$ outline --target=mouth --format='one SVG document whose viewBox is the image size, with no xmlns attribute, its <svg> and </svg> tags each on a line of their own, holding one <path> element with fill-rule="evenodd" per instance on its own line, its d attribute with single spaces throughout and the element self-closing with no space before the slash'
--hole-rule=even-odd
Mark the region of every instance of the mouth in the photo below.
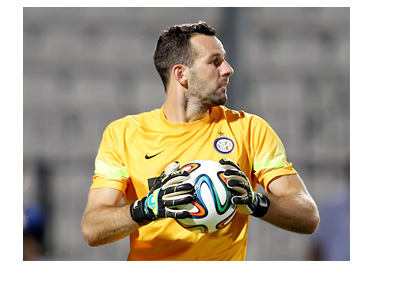
<svg viewBox="0 0 400 286">
<path fill-rule="evenodd" d="M 218 88 L 219 89 L 221 89 L 226 90 L 228 83 L 229 82 L 225 82 L 221 84 L 220 84 Z"/>
<path fill-rule="evenodd" d="M 225 87 L 226 88 L 229 82 L 228 78 L 227 80 L 223 81 L 220 85 L 220 87 Z"/>
<path fill-rule="evenodd" d="M 227 89 L 226 85 L 222 86 L 221 86 L 217 89 L 217 93 L 221 95 L 225 95 L 225 97 L 227 93 Z"/>
</svg>

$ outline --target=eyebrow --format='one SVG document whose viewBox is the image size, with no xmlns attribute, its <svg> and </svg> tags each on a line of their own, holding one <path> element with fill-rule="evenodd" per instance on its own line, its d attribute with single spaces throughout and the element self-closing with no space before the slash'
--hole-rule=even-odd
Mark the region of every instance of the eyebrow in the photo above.
<svg viewBox="0 0 400 286">
<path fill-rule="evenodd" d="M 224 53 L 217 53 L 213 54 L 208 57 L 210 59 L 214 57 L 217 57 L 222 56 L 224 59 L 226 55 L 225 51 Z"/>
</svg>

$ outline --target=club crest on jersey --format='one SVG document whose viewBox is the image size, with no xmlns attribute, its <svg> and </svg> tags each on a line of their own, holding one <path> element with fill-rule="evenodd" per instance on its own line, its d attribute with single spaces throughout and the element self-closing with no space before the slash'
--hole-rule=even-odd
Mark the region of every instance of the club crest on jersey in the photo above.
<svg viewBox="0 0 400 286">
<path fill-rule="evenodd" d="M 232 152 L 235 146 L 234 141 L 231 139 L 227 137 L 221 137 L 217 139 L 216 139 L 214 143 L 214 146 L 216 150 L 220 153 L 224 154 L 228 154 Z"/>
</svg>

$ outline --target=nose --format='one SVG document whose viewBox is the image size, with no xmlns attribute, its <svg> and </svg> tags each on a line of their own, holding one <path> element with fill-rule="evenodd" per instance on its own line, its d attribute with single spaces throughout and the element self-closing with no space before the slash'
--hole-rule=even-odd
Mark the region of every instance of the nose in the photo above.
<svg viewBox="0 0 400 286">
<path fill-rule="evenodd" d="M 226 60 L 224 60 L 221 65 L 221 76 L 224 77 L 229 77 L 233 75 L 234 71 L 233 69 Z"/>
</svg>

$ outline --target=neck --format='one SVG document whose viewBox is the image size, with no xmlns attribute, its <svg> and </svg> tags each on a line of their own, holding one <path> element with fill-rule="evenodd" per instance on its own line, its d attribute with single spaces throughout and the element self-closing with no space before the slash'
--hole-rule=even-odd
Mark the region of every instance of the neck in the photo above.
<svg viewBox="0 0 400 286">
<path fill-rule="evenodd" d="M 177 93 L 167 92 L 166 99 L 164 106 L 164 114 L 168 121 L 175 123 L 187 123 L 196 121 L 201 119 L 205 117 L 209 112 L 209 108 L 201 105 L 190 102 L 184 94 Z"/>
</svg>

